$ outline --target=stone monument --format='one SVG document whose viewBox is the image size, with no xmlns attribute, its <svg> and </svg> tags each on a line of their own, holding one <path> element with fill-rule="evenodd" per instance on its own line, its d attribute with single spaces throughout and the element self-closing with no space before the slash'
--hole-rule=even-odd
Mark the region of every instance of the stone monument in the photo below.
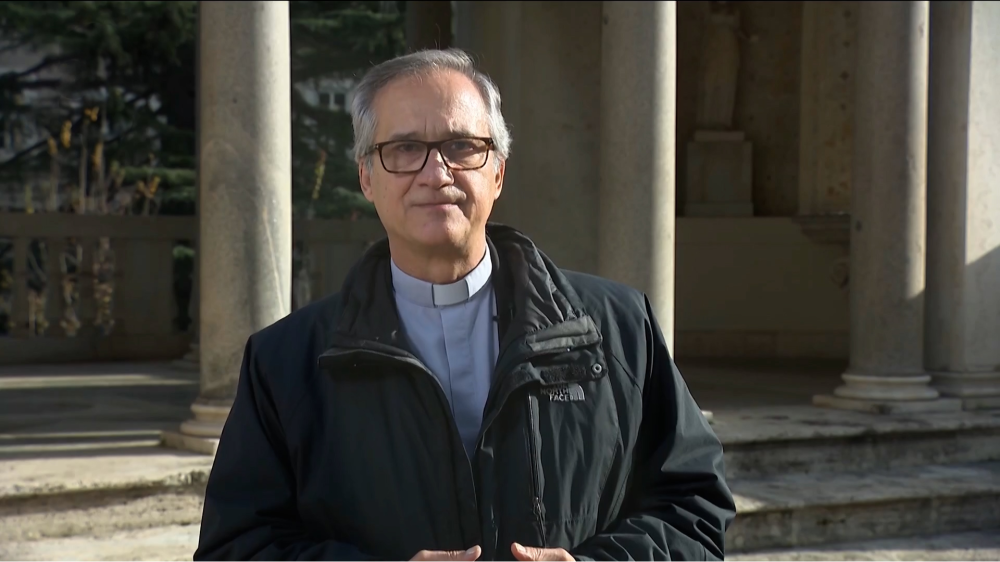
<svg viewBox="0 0 1000 562">
<path fill-rule="evenodd" d="M 698 92 L 697 127 L 693 140 L 687 143 L 687 171 L 683 216 L 752 216 L 752 144 L 745 140 L 744 132 L 734 129 L 734 113 L 740 61 L 740 40 L 744 37 L 740 29 L 740 13 L 733 2 L 715 1 L 708 3 L 709 8 L 702 50 L 702 61 Z"/>
</svg>

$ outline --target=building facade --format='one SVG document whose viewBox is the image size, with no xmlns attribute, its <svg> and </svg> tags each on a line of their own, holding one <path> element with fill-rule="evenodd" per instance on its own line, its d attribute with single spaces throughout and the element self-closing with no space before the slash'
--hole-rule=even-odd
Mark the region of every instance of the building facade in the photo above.
<svg viewBox="0 0 1000 562">
<path fill-rule="evenodd" d="M 451 44 L 470 51 L 499 86 L 514 139 L 505 185 L 493 218 L 521 229 L 561 266 L 623 281 L 648 293 L 676 357 L 830 358 L 845 361 L 843 384 L 815 397 L 816 405 L 887 414 L 1000 407 L 1000 195 L 993 181 L 1000 163 L 1000 116 L 990 100 L 999 87 L 1000 7 L 990 2 L 511 2 L 411 2 L 407 10 L 412 47 Z M 245 337 L 291 311 L 293 238 L 312 237 L 315 259 L 326 264 L 312 295 L 319 297 L 334 289 L 378 225 L 293 224 L 290 207 L 288 6 L 281 2 L 201 3 L 198 252 L 200 264 L 197 310 L 202 395 L 193 407 L 195 415 L 173 438 L 180 446 L 211 450 L 232 399 Z M 316 104 L 348 105 L 350 84 L 311 84 Z M 176 221 L 164 238 L 190 227 Z M 136 304 L 149 295 L 135 291 Z"/>
</svg>

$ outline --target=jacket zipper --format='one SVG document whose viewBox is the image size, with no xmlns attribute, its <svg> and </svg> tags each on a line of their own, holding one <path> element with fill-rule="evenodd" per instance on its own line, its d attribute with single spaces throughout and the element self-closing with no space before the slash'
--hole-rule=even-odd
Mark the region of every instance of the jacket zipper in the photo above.
<svg viewBox="0 0 1000 562">
<path fill-rule="evenodd" d="M 405 363 L 413 367 L 424 376 L 429 377 L 432 381 L 438 397 L 439 405 L 444 411 L 450 428 L 453 458 L 456 445 L 461 450 L 467 472 L 471 475 L 473 499 L 477 515 L 479 515 L 478 498 L 475 475 L 471 460 L 462 443 L 459 431 L 441 382 L 433 374 L 418 358 L 402 353 L 398 354 L 368 349 L 359 349 L 355 348 L 346 353 L 356 353 L 364 355 L 371 355 L 382 360 L 397 361 Z M 346 352 L 320 355 L 321 358 L 326 357 L 331 358 Z M 481 523 L 478 528 L 482 529 Z"/>
<path fill-rule="evenodd" d="M 423 374 L 431 378 L 434 382 L 441 407 L 445 409 L 451 430 L 452 448 L 456 447 L 456 441 L 461 451 L 465 452 L 459 432 L 441 383 L 420 360 L 401 350 L 393 349 L 393 353 L 363 348 L 350 348 L 351 352 L 373 355 L 380 358 L 404 362 L 415 367 Z M 493 398 L 504 377 L 515 370 L 517 365 L 542 356 L 570 351 L 593 345 L 588 343 L 566 348 L 548 349 L 530 352 L 517 357 L 517 361 L 509 361 L 514 367 L 501 372 L 500 367 L 505 365 L 504 360 L 515 342 L 511 341 L 500 353 L 492 375 L 493 379 L 488 397 Z M 487 414 L 482 423 L 476 442 L 476 450 L 481 448 L 485 434 L 499 414 L 500 409 L 511 394 L 528 383 L 527 381 L 509 389 L 501 396 L 494 399 L 488 399 L 485 410 Z M 539 485 L 538 478 L 537 453 L 532 457 L 532 510 L 541 525 L 542 502 L 538 494 Z M 476 489 L 476 473 L 472 465 L 472 460 L 468 454 L 463 454 L 468 473 L 472 475 L 473 497 L 477 514 L 481 520 L 478 504 L 478 493 Z M 492 521 L 494 536 L 494 553 L 497 552 L 497 529 Z M 532 450 L 537 452 L 537 445 L 533 432 L 530 436 Z M 324 353 L 319 357 L 334 357 L 340 353 Z M 538 421 L 532 421 L 531 425 L 536 426 Z M 478 529 L 482 530 L 481 521 Z"/>
<path fill-rule="evenodd" d="M 541 531 L 542 518 L 542 503 L 540 495 L 541 484 L 540 479 L 540 451 L 536 433 L 539 429 L 539 425 L 538 404 L 537 397 L 529 394 L 528 399 L 528 415 L 529 419 L 528 436 L 530 454 L 529 457 L 531 484 L 531 502 L 533 513 L 539 526 L 539 531 Z"/>
</svg>

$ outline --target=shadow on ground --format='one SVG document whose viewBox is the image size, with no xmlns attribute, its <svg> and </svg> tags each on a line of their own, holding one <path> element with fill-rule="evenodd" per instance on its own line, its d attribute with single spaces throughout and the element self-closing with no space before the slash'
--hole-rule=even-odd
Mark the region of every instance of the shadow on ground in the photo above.
<svg viewBox="0 0 1000 562">
<path fill-rule="evenodd" d="M 0 367 L 0 462 L 10 459 L 47 458 L 156 453 L 147 449 L 157 446 L 161 430 L 174 428 L 190 415 L 189 406 L 198 394 L 198 373 L 174 369 L 167 364 L 153 363 L 112 363 L 105 364 L 28 365 Z"/>
</svg>

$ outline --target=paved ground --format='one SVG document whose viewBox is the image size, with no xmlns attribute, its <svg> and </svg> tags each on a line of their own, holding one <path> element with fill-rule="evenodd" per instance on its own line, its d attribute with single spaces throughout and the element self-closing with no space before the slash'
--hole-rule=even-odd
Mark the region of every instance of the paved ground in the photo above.
<svg viewBox="0 0 1000 562">
<path fill-rule="evenodd" d="M 96 364 L 8 366 L 0 367 L 0 462 L 13 459 L 103 456 L 158 444 L 161 430 L 174 427 L 189 415 L 189 408 L 198 391 L 198 373 L 171 369 L 167 364 L 144 363 L 140 364 Z"/>
<path fill-rule="evenodd" d="M 197 541 L 198 525 L 175 525 L 164 527 L 116 533 L 94 537 L 76 537 L 38 541 L 6 543 L 0 546 L 0 560 L 144 560 L 157 560 L 172 561 L 191 560 Z"/>
<path fill-rule="evenodd" d="M 36 542 L 9 543 L 0 547 L 0 560 L 190 560 L 197 543 L 198 525 L 177 525 L 167 527 L 111 534 L 97 537 L 58 539 Z M 918 538 L 839 545 L 835 547 L 726 556 L 729 560 L 832 561 L 863 560 L 924 561 L 1000 561 L 1000 532 L 945 535 L 928 538 Z"/>
</svg>

